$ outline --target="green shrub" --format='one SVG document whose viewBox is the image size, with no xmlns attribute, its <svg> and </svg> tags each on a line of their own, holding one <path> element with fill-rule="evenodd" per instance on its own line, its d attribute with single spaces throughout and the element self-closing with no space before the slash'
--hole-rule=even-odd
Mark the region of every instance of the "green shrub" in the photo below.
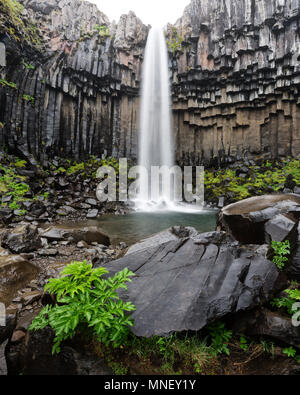
<svg viewBox="0 0 300 395">
<path fill-rule="evenodd" d="M 208 331 L 211 337 L 212 342 L 211 345 L 212 349 L 215 351 L 216 355 L 224 353 L 227 355 L 230 355 L 230 351 L 228 347 L 228 344 L 232 337 L 232 331 L 226 329 L 225 324 L 221 322 L 218 322 L 208 327 Z"/>
<path fill-rule="evenodd" d="M 300 291 L 299 289 L 291 290 L 293 289 L 288 289 L 284 291 L 288 296 L 287 297 L 275 298 L 271 303 L 272 307 L 283 308 L 288 312 L 288 314 L 292 316 L 295 312 L 293 309 L 294 304 L 300 301 Z"/>
<path fill-rule="evenodd" d="M 112 344 L 114 347 L 118 347 L 126 342 L 129 331 L 129 326 L 134 325 L 129 315 L 126 316 L 124 312 L 130 312 L 135 310 L 135 306 L 129 302 L 124 302 L 118 297 L 117 290 L 121 288 L 127 289 L 126 283 L 131 282 L 130 278 L 135 274 L 126 269 L 118 273 L 113 277 L 105 279 L 101 277 L 109 272 L 104 268 L 93 269 L 91 264 L 85 262 L 74 262 L 66 267 L 62 272 L 60 278 L 56 279 L 51 279 L 45 287 L 45 290 L 56 296 L 57 302 L 56 306 L 46 306 L 33 321 L 29 330 L 38 330 L 49 326 L 54 330 L 55 334 L 53 349 L 53 354 L 60 351 L 60 345 L 62 341 L 73 337 L 78 331 L 86 335 L 94 337 L 100 342 L 106 345 Z"/>
<path fill-rule="evenodd" d="M 274 253 L 273 261 L 280 270 L 284 269 L 285 266 L 287 261 L 289 260 L 287 256 L 291 255 L 290 254 L 290 243 L 288 240 L 284 242 L 278 242 L 274 241 L 272 242 L 272 246 Z"/>
</svg>

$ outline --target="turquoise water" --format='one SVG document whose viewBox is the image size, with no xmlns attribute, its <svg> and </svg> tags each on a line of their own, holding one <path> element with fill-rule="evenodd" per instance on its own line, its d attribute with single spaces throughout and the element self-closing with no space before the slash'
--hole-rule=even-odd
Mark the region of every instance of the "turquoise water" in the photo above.
<svg viewBox="0 0 300 395">
<path fill-rule="evenodd" d="M 192 226 L 200 232 L 207 232 L 215 230 L 216 222 L 216 211 L 211 210 L 198 213 L 162 212 L 149 213 L 141 212 L 132 213 L 124 216 L 107 215 L 95 220 L 86 222 L 89 225 L 96 225 L 104 231 L 110 237 L 112 244 L 116 244 L 122 241 L 130 245 L 142 239 L 173 226 Z"/>
</svg>

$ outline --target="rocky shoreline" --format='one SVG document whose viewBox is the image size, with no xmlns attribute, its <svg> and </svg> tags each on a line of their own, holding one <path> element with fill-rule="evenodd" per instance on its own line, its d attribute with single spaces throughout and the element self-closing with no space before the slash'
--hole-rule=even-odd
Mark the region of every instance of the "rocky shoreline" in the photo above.
<svg viewBox="0 0 300 395">
<path fill-rule="evenodd" d="M 221 210 L 221 206 L 235 199 L 226 194 L 217 201 L 207 202 L 206 207 L 220 207 L 221 211 L 217 233 L 199 235 L 196 231 L 178 229 L 179 233 L 160 235 L 151 245 L 151 239 L 129 248 L 125 242 L 112 246 L 110 239 L 96 227 L 87 223 L 87 219 L 108 214 L 125 215 L 133 209 L 128 205 L 112 203 L 101 203 L 96 200 L 95 193 L 97 182 L 95 174 L 100 162 L 94 158 L 83 164 L 55 158 L 45 170 L 37 164 L 28 163 L 12 156 L 5 155 L 2 159 L 2 188 L 7 187 L 2 196 L 0 240 L 1 238 L 0 261 L 1 278 L 0 283 L 0 296 L 6 302 L 7 326 L 0 329 L 1 357 L 1 373 L 17 374 L 21 371 L 27 374 L 46 374 L 47 370 L 39 370 L 30 356 L 38 352 L 40 342 L 51 337 L 48 332 L 36 335 L 28 332 L 28 326 L 44 305 L 54 302 L 42 289 L 49 279 L 57 277 L 65 265 L 73 261 L 88 261 L 96 267 L 107 266 L 113 272 L 124 265 L 129 267 L 145 257 L 151 270 L 151 253 L 154 261 L 162 242 L 162 250 L 158 253 L 163 256 L 170 250 L 181 257 L 178 262 L 192 261 L 184 255 L 196 248 L 195 256 L 213 255 L 206 258 L 213 263 L 215 251 L 222 261 L 232 264 L 237 271 L 237 261 L 241 267 L 245 284 L 247 275 L 243 268 L 248 256 L 257 256 L 258 263 L 253 262 L 253 271 L 258 266 L 264 267 L 267 273 L 253 274 L 265 277 L 254 293 L 254 299 L 249 303 L 246 289 L 253 286 L 251 282 L 246 286 L 244 296 L 236 295 L 237 299 L 234 303 L 232 297 L 239 288 L 232 284 L 234 291 L 230 293 L 231 301 L 226 311 L 223 301 L 220 305 L 223 314 L 217 313 L 218 304 L 209 299 L 214 308 L 213 317 L 229 316 L 233 313 L 230 306 L 242 306 L 235 311 L 236 318 L 242 316 L 244 310 L 252 310 L 243 316 L 242 322 L 246 325 L 245 331 L 251 335 L 273 337 L 280 342 L 286 342 L 284 329 L 289 334 L 287 338 L 290 345 L 295 345 L 298 334 L 283 315 L 270 311 L 269 300 L 289 286 L 290 282 L 299 278 L 298 257 L 298 247 L 294 247 L 289 267 L 286 271 L 288 278 L 278 273 L 274 265 L 269 263 L 268 244 L 274 239 L 281 241 L 288 239 L 296 246 L 300 233 L 296 231 L 299 218 L 299 196 L 289 193 L 298 190 L 293 178 L 280 175 L 281 191 L 286 193 L 269 197 L 254 198 L 254 205 L 250 215 L 245 215 L 243 202 L 233 204 L 233 213 L 230 205 Z M 96 358 L 91 349 L 83 352 L 85 346 L 74 343 L 66 351 L 75 364 L 66 374 L 102 374 L 112 372 L 103 359 Z M 200 330 L 204 323 L 196 328 L 194 319 L 187 319 L 194 324 L 145 333 L 137 324 L 136 334 L 145 336 L 183 330 Z M 54 366 L 61 366 L 61 359 L 64 355 L 51 359 L 49 340 L 44 355 L 48 365 L 53 367 L 47 373 L 60 374 Z M 252 170 L 243 163 L 234 163 L 232 168 L 238 176 L 248 171 L 249 178 Z M 15 193 L 15 183 L 28 185 L 20 195 Z M 239 239 L 244 235 L 251 238 L 251 234 L 256 234 L 257 240 Z M 134 295 L 142 295 L 143 286 L 135 288 Z M 273 173 L 286 167 L 277 163 L 274 167 Z M 146 325 L 148 332 L 156 320 L 149 315 L 151 324 Z M 209 170 L 216 175 L 225 171 L 219 168 Z M 271 323 L 275 320 L 278 324 L 274 334 Z M 289 373 L 298 369 L 289 361 L 290 368 Z M 164 317 L 163 326 L 167 323 L 166 312 L 161 310 Z M 82 228 L 75 225 L 81 222 L 88 224 Z M 285 356 L 279 351 L 280 364 Z M 256 210 L 257 199 L 261 199 L 265 204 L 259 203 Z M 268 291 L 265 282 L 267 278 L 270 286 Z M 220 185 L 226 186 L 221 176 Z M 209 275 L 216 279 L 217 272 Z M 239 215 L 235 207 L 241 207 Z M 232 325 L 239 327 L 237 320 Z M 159 281 L 152 282 L 159 287 Z M 139 302 L 132 296 L 138 307 Z M 118 166 L 114 160 L 110 164 Z M 266 192 L 271 187 L 266 184 Z M 98 370 L 93 370 L 93 366 L 98 366 Z M 13 209 L 10 204 L 19 206 Z M 282 200 L 289 202 L 284 206 Z M 156 289 L 155 294 L 162 292 Z M 170 278 L 166 283 L 172 283 Z M 181 317 L 177 322 L 183 322 Z M 259 302 L 258 295 L 262 298 Z"/>
</svg>

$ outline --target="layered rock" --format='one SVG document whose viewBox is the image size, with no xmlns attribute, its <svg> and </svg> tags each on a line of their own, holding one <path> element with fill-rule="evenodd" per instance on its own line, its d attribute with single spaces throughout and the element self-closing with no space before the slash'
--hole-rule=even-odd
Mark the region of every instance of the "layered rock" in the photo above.
<svg viewBox="0 0 300 395">
<path fill-rule="evenodd" d="M 169 26 L 169 34 L 177 39 L 177 45 L 173 46 L 174 53 L 172 62 L 173 76 L 173 95 L 174 123 L 177 140 L 177 158 L 183 162 L 196 162 L 216 156 L 249 157 L 261 156 L 266 158 L 290 155 L 299 157 L 300 150 L 299 117 L 299 62 L 300 48 L 299 32 L 300 0 L 192 0 L 174 29 Z"/>
<path fill-rule="evenodd" d="M 215 157 L 239 159 L 245 156 L 271 158 L 290 155 L 298 157 L 300 152 L 299 98 L 299 67 L 300 45 L 299 34 L 300 0 L 193 0 L 175 26 L 169 26 L 167 36 L 169 48 L 177 161 L 181 164 L 205 163 Z M 90 3 L 77 0 L 20 0 L 25 7 L 20 17 L 33 23 L 42 38 L 38 49 L 25 47 L 0 24 L 1 32 L 7 31 L 1 38 L 7 49 L 6 67 L 0 68 L 0 75 L 9 82 L 15 82 L 16 88 L 5 85 L 0 93 L 0 145 L 27 156 L 31 153 L 40 160 L 56 155 L 83 158 L 89 154 L 123 156 L 135 159 L 137 155 L 139 104 L 139 90 L 143 55 L 148 29 L 133 13 L 122 16 L 118 24 L 110 24 L 108 18 Z"/>
<path fill-rule="evenodd" d="M 110 24 L 108 18 L 90 3 L 77 0 L 49 0 L 41 2 L 33 0 L 20 1 L 26 7 L 22 13 L 22 17 L 31 21 L 38 28 L 43 40 L 29 60 L 20 50 L 16 53 L 14 37 L 6 35 L 4 42 L 6 46 L 8 67 L 0 69 L 2 75 L 6 81 L 16 83 L 15 87 L 4 85 L 0 95 L 0 119 L 4 127 L 0 132 L 0 145 L 4 145 L 20 154 L 31 154 L 40 159 L 46 159 L 54 154 L 77 158 L 93 154 L 98 156 L 107 155 L 134 157 L 136 153 L 137 115 L 139 104 L 139 79 L 143 49 L 145 45 L 148 29 L 132 12 L 123 16 L 117 26 Z"/>
</svg>

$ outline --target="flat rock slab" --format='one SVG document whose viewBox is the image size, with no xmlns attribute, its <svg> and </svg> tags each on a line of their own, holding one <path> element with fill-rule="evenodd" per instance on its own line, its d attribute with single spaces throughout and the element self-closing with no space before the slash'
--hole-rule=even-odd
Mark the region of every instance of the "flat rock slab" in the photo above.
<svg viewBox="0 0 300 395">
<path fill-rule="evenodd" d="M 73 243 L 77 243 L 81 241 L 84 241 L 89 244 L 96 242 L 103 245 L 108 246 L 110 245 L 110 238 L 95 226 L 79 227 L 56 226 L 58 227 L 51 227 L 45 230 L 41 235 L 41 237 L 46 239 L 49 241 L 65 241 L 69 240 L 73 242 Z"/>
<path fill-rule="evenodd" d="M 228 240 L 223 232 L 213 232 L 213 233 L 193 235 L 189 237 L 180 238 L 160 244 L 128 254 L 123 258 L 105 265 L 113 274 L 125 268 L 129 268 L 136 274 L 129 286 L 128 291 L 120 290 L 120 296 L 125 300 L 130 300 L 136 307 L 133 317 L 135 321 L 133 331 L 136 336 L 150 337 L 154 335 L 167 335 L 175 331 L 200 330 L 208 324 L 229 314 L 257 306 L 271 298 L 279 276 L 279 272 L 275 265 L 266 259 L 262 248 L 257 246 L 243 248 L 236 242 Z"/>
</svg>

